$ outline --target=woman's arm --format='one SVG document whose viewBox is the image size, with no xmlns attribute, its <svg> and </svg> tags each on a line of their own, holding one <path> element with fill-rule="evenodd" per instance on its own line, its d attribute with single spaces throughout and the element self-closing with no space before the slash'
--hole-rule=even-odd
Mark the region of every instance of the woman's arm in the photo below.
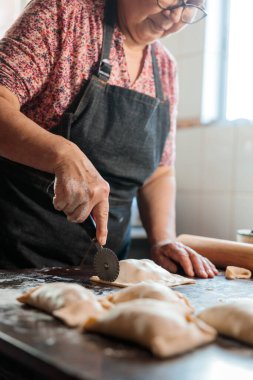
<svg viewBox="0 0 253 380">
<path fill-rule="evenodd" d="M 147 181 L 140 190 L 138 194 L 138 202 L 141 219 L 144 227 L 147 232 L 148 237 L 151 247 L 152 258 L 160 265 L 166 269 L 174 273 L 178 271 L 178 264 L 182 267 L 187 276 L 196 276 L 204 278 L 212 277 L 218 273 L 213 264 L 208 260 L 189 248 L 180 243 L 176 242 L 175 219 L 176 182 L 175 177 L 175 172 L 173 168 L 164 165 L 159 167 Z"/>
<path fill-rule="evenodd" d="M 77 222 L 83 222 L 92 211 L 97 223 L 97 237 L 101 245 L 105 245 L 107 234 L 108 208 L 109 185 L 100 175 L 88 159 L 76 145 L 60 136 L 55 135 L 40 127 L 30 119 L 20 112 L 20 105 L 17 96 L 3 86 L 0 86 L 0 156 L 4 157 L 11 160 L 55 175 L 55 190 L 54 205 L 56 209 L 64 212 L 70 221 Z"/>
</svg>

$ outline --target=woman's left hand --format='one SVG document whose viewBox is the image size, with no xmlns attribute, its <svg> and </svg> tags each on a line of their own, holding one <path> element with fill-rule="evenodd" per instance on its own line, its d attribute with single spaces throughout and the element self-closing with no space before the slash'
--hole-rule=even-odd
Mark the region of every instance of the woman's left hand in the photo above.
<svg viewBox="0 0 253 380">
<path fill-rule="evenodd" d="M 162 246 L 156 246 L 152 248 L 151 252 L 153 260 L 159 265 L 171 272 L 175 274 L 178 270 L 178 265 L 182 268 L 187 276 L 191 277 L 208 278 L 212 278 L 219 273 L 214 265 L 206 258 L 202 256 L 196 252 L 192 249 L 179 242 L 172 242 Z"/>
</svg>

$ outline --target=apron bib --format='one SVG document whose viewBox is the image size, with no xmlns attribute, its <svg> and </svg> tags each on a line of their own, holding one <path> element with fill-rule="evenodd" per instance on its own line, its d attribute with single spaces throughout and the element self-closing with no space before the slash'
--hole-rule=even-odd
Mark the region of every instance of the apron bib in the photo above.
<svg viewBox="0 0 253 380">
<path fill-rule="evenodd" d="M 110 51 L 117 13 L 115 0 L 107 0 L 105 10 L 103 46 L 98 69 L 85 84 L 70 108 L 64 115 L 60 124 L 50 131 L 71 140 L 84 152 L 102 176 L 110 185 L 108 233 L 107 246 L 116 252 L 120 260 L 125 258 L 130 240 L 130 221 L 132 200 L 138 189 L 159 165 L 164 146 L 169 130 L 169 102 L 164 100 L 157 62 L 152 45 L 152 56 L 156 93 L 155 98 L 135 91 L 108 84 L 112 67 L 109 61 Z M 79 265 L 85 252 L 90 245 L 90 241 L 82 225 L 68 222 L 66 216 L 54 209 L 51 198 L 46 189 L 54 178 L 50 175 L 1 158 L 0 163 L 1 186 L 0 191 L 0 268 L 18 268 Z"/>
</svg>

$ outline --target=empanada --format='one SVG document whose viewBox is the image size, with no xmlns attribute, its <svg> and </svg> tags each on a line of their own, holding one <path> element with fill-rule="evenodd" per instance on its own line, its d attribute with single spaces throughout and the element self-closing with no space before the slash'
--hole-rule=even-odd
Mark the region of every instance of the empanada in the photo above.
<svg viewBox="0 0 253 380">
<path fill-rule="evenodd" d="M 253 298 L 240 298 L 232 301 L 226 304 L 218 305 L 204 310 L 197 316 L 205 322 L 216 329 L 219 333 L 236 339 L 243 342 L 253 345 Z"/>
<path fill-rule="evenodd" d="M 114 304 L 122 303 L 123 302 L 127 302 L 136 299 L 143 299 L 147 298 L 150 299 L 154 299 L 170 303 L 180 304 L 185 310 L 190 312 L 195 310 L 190 304 L 188 300 L 182 293 L 174 291 L 171 289 L 161 284 L 153 282 L 148 282 L 144 283 L 135 284 L 122 290 L 116 291 L 103 298 Z"/>
<path fill-rule="evenodd" d="M 143 259 L 139 260 L 135 259 L 128 259 L 120 261 L 120 270 L 118 278 L 113 282 L 108 282 L 100 280 L 97 276 L 92 276 L 90 280 L 97 282 L 109 284 L 115 286 L 122 287 L 126 287 L 138 283 L 151 280 L 169 287 L 185 284 L 193 284 L 196 282 L 192 279 L 186 278 L 182 276 L 176 274 L 172 274 L 157 264 L 153 261 L 148 259 Z"/>
<path fill-rule="evenodd" d="M 31 289 L 17 298 L 18 301 L 30 305 L 46 312 L 62 320 L 66 324 L 71 327 L 76 327 L 85 325 L 86 320 L 91 317 L 95 318 L 101 315 L 105 311 L 96 297 L 91 291 L 78 284 L 72 284 L 59 282 L 57 283 L 48 283 Z"/>
<path fill-rule="evenodd" d="M 185 352 L 214 340 L 216 336 L 216 331 L 202 321 L 182 310 L 181 305 L 174 304 L 156 300 L 146 299 L 139 299 L 126 302 L 117 305 L 98 319 L 94 320 L 92 319 L 86 323 L 85 330 L 119 338 L 137 343 L 147 348 L 156 356 L 163 358 L 173 356 Z"/>
</svg>

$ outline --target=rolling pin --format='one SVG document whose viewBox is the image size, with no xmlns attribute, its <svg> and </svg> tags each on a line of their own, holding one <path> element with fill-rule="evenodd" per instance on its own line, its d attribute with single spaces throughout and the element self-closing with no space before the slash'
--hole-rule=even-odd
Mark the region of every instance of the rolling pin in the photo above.
<svg viewBox="0 0 253 380">
<path fill-rule="evenodd" d="M 225 269 L 229 265 L 233 266 L 242 267 L 253 271 L 253 244 L 242 243 L 226 240 L 190 235 L 182 234 L 177 237 L 177 241 L 180 242 L 196 251 L 198 253 L 207 258 L 218 268 Z"/>
</svg>

